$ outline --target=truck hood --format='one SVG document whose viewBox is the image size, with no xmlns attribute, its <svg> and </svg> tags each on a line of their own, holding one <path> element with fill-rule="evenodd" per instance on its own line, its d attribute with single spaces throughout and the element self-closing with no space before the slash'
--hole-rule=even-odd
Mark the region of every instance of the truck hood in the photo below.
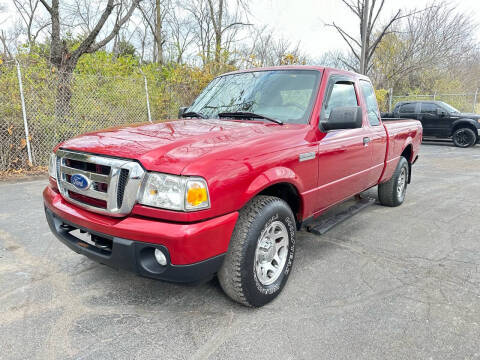
<svg viewBox="0 0 480 360">
<path fill-rule="evenodd" d="M 245 148 L 255 144 L 262 144 L 263 150 L 267 138 L 280 131 L 298 130 L 298 125 L 279 125 L 253 121 L 236 121 L 213 119 L 188 119 L 152 124 L 147 124 L 116 128 L 86 134 L 70 139 L 59 145 L 60 148 L 64 149 L 138 160 L 148 170 L 177 174 L 181 174 L 183 169 L 192 162 L 209 155 L 216 153 L 228 151 L 230 158 L 235 151 L 235 148 Z"/>
<path fill-rule="evenodd" d="M 461 118 L 466 118 L 474 120 L 476 120 L 480 119 L 480 115 L 472 113 L 455 113 L 454 116 L 457 116 Z"/>
</svg>

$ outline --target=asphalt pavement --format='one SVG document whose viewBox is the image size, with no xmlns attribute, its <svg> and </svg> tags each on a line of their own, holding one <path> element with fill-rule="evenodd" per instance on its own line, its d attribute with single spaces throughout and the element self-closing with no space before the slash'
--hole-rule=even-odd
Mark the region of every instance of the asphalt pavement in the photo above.
<svg viewBox="0 0 480 360">
<path fill-rule="evenodd" d="M 300 231 L 293 272 L 283 292 L 275 301 L 260 309 L 246 308 L 229 301 L 215 280 L 198 286 L 175 285 L 143 278 L 98 264 L 69 250 L 51 234 L 44 217 L 41 193 L 47 179 L 0 184 L 0 359 L 305 359 L 480 359 L 480 145 L 469 149 L 458 149 L 447 143 L 424 143 L 407 192 L 406 202 L 399 208 L 388 208 L 375 204 L 320 237 Z M 371 189 L 367 195 L 376 196 L 376 189 Z"/>
</svg>

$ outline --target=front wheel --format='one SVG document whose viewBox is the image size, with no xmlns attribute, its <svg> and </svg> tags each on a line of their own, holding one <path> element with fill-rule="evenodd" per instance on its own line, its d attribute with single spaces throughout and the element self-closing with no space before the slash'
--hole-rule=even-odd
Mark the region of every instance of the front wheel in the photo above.
<svg viewBox="0 0 480 360">
<path fill-rule="evenodd" d="M 477 141 L 477 135 L 472 129 L 468 128 L 459 128 L 453 133 L 452 138 L 454 145 L 458 147 L 465 148 L 475 145 Z"/>
<path fill-rule="evenodd" d="M 260 307 L 273 300 L 281 291 L 286 283 L 292 267 L 294 257 L 296 229 L 294 216 L 288 204 L 281 199 L 270 196 L 258 196 L 253 199 L 241 210 L 233 233 L 225 260 L 218 274 L 219 281 L 226 294 L 235 301 L 250 307 Z"/>
<path fill-rule="evenodd" d="M 403 203 L 405 198 L 409 175 L 409 168 L 408 161 L 402 156 L 399 161 L 393 175 L 391 179 L 385 183 L 379 184 L 378 189 L 379 200 L 382 205 L 393 207 L 399 206 Z"/>
</svg>

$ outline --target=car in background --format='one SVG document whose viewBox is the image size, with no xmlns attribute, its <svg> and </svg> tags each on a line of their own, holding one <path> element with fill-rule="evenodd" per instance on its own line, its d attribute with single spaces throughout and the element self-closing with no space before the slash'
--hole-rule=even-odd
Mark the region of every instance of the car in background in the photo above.
<svg viewBox="0 0 480 360">
<path fill-rule="evenodd" d="M 463 113 L 443 101 L 403 101 L 396 104 L 393 113 L 383 114 L 385 120 L 396 118 L 418 119 L 423 125 L 423 137 L 451 138 L 456 147 L 466 148 L 475 145 L 478 141 L 480 137 L 480 115 L 475 114 Z"/>
</svg>

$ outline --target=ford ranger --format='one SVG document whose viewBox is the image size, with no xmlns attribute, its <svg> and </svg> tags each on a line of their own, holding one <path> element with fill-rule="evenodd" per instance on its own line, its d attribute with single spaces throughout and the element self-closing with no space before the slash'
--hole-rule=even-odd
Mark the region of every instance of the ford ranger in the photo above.
<svg viewBox="0 0 480 360">
<path fill-rule="evenodd" d="M 295 66 L 247 70 L 225 74 L 214 79 L 188 109 L 182 109 L 178 120 L 110 129 L 78 136 L 58 145 L 51 156 L 49 168 L 49 183 L 43 193 L 46 216 L 52 232 L 69 248 L 100 263 L 134 272 L 143 276 L 174 282 L 199 282 L 216 274 L 223 289 L 233 300 L 248 306 L 259 307 L 274 299 L 283 289 L 291 272 L 296 248 L 296 231 L 334 205 L 377 185 L 380 204 L 393 207 L 403 203 L 414 163 L 418 156 L 422 135 L 421 123 L 413 119 L 382 122 L 371 82 L 367 77 L 346 71 L 312 66 Z"/>
</svg>

